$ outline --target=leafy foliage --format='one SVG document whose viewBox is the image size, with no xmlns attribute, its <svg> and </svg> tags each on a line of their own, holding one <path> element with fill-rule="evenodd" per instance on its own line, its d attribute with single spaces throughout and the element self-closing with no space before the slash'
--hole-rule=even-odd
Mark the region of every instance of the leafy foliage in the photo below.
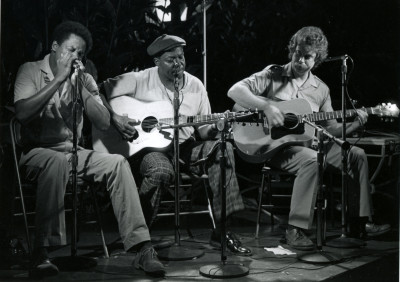
<svg viewBox="0 0 400 282">
<path fill-rule="evenodd" d="M 12 87 L 18 67 L 24 62 L 38 60 L 48 51 L 52 30 L 60 22 L 67 19 L 79 21 L 88 27 L 92 33 L 94 41 L 93 49 L 88 57 L 97 66 L 99 81 L 128 71 L 143 69 L 154 64 L 146 52 L 146 48 L 154 38 L 163 33 L 175 34 L 184 38 L 188 42 L 185 51 L 188 71 L 203 80 L 203 59 L 206 58 L 207 87 L 213 111 L 220 112 L 230 108 L 233 103 L 225 94 L 232 84 L 272 63 L 283 64 L 288 61 L 286 45 L 291 35 L 302 26 L 309 25 L 320 26 L 325 32 L 330 42 L 330 55 L 350 54 L 360 67 L 354 73 L 349 85 L 356 94 L 355 98 L 370 99 L 374 105 L 376 98 L 383 99 L 373 94 L 369 96 L 364 93 L 383 91 L 388 98 L 393 97 L 398 91 L 396 72 L 398 68 L 398 23 L 396 15 L 396 0 L 387 0 L 383 6 L 376 0 L 355 1 L 341 0 L 334 1 L 300 0 L 283 1 L 275 0 L 172 0 L 168 6 L 157 5 L 155 0 L 4 0 L 2 10 L 2 52 L 1 71 L 2 87 L 1 104 L 12 104 Z M 316 73 L 331 87 L 334 98 L 340 94 L 340 66 L 323 64 Z M 203 51 L 203 4 L 205 2 L 207 48 Z M 156 13 L 157 9 L 166 13 L 171 12 L 171 22 L 161 22 Z M 180 17 L 182 5 L 187 5 L 187 21 L 181 21 Z M 385 69 L 374 75 L 367 68 Z M 391 84 L 380 84 L 382 80 L 391 80 Z"/>
</svg>

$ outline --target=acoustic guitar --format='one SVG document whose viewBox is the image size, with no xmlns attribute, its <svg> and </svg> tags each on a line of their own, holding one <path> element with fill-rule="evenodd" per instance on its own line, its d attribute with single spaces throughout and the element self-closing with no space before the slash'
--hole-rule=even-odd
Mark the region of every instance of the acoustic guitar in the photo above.
<svg viewBox="0 0 400 282">
<path fill-rule="evenodd" d="M 235 145 L 238 149 L 238 153 L 244 160 L 254 163 L 262 163 L 273 157 L 282 147 L 293 145 L 310 146 L 314 136 L 314 128 L 303 121 L 304 119 L 313 122 L 342 118 L 343 114 L 342 111 L 324 112 L 313 113 L 310 104 L 304 99 L 296 99 L 292 100 L 277 102 L 276 106 L 281 110 L 284 115 L 284 125 L 280 127 L 270 127 L 268 121 L 264 114 L 260 115 L 260 119 L 254 122 L 236 122 L 232 124 L 232 133 Z M 399 110 L 395 104 L 382 104 L 375 107 L 362 108 L 361 110 L 365 111 L 370 115 L 377 115 L 383 117 L 398 117 Z M 352 117 L 356 115 L 356 110 L 350 109 L 346 111 L 346 117 Z M 234 104 L 233 111 L 245 110 L 246 109 L 237 104 Z"/>
<path fill-rule="evenodd" d="M 169 101 L 162 101 L 148 102 L 136 99 L 129 96 L 120 96 L 110 100 L 109 103 L 113 110 L 120 115 L 127 114 L 128 117 L 140 121 L 140 124 L 134 127 L 138 133 L 137 138 L 132 141 L 124 140 L 116 128 L 112 125 L 105 131 L 99 130 L 93 126 L 92 129 L 92 137 L 93 149 L 96 151 L 122 155 L 127 158 L 144 151 L 165 151 L 169 149 L 172 144 L 173 137 L 174 113 L 173 107 Z M 195 126 L 214 123 L 221 119 L 225 119 L 231 121 L 252 116 L 254 114 L 247 112 L 227 112 L 225 113 L 217 113 L 206 115 L 187 116 L 181 115 L 179 121 L 179 126 Z"/>
</svg>

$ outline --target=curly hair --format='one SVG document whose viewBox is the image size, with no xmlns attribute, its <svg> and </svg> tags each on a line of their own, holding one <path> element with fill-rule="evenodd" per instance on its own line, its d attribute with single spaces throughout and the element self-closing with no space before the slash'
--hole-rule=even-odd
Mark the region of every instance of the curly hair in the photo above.
<svg viewBox="0 0 400 282">
<path fill-rule="evenodd" d="M 308 26 L 302 28 L 295 33 L 291 38 L 288 45 L 289 53 L 288 57 L 291 59 L 296 49 L 299 44 L 303 44 L 307 46 L 311 49 L 316 52 L 316 56 L 314 68 L 315 68 L 322 63 L 324 59 L 328 56 L 328 41 L 322 30 L 320 28 L 313 26 Z"/>
<path fill-rule="evenodd" d="M 53 33 L 53 41 L 55 41 L 59 44 L 61 44 L 70 37 L 71 33 L 81 37 L 85 42 L 86 44 L 86 55 L 91 49 L 93 44 L 92 37 L 90 32 L 85 26 L 78 22 L 72 21 L 64 21 L 56 27 Z"/>
</svg>

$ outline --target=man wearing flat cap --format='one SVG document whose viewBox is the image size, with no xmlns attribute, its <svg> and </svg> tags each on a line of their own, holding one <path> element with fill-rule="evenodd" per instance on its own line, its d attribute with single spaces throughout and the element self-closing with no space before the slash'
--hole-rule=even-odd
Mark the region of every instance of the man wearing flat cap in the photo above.
<svg viewBox="0 0 400 282">
<path fill-rule="evenodd" d="M 124 95 L 147 103 L 164 101 L 166 109 L 170 107 L 173 119 L 173 104 L 175 92 L 179 92 L 179 114 L 186 116 L 211 115 L 211 108 L 206 89 L 198 78 L 185 71 L 186 62 L 183 48 L 186 44 L 185 40 L 177 36 L 163 34 L 155 39 L 147 48 L 148 55 L 152 56 L 155 66 L 138 72 L 129 72 L 104 81 L 102 85 L 103 91 L 108 101 Z M 184 127 L 179 129 L 180 158 L 186 163 L 181 170 L 187 169 L 192 172 L 200 175 L 204 173 L 208 174 L 213 197 L 212 209 L 216 223 L 216 227 L 212 234 L 210 242 L 213 246 L 220 247 L 220 237 L 221 201 L 219 189 L 220 175 L 220 166 L 218 162 L 220 156 L 219 141 L 213 140 L 218 132 L 214 125 L 205 124 L 196 126 Z M 141 184 L 140 189 L 143 210 L 149 227 L 157 215 L 161 193 L 174 182 L 174 168 L 172 163 L 174 151 L 172 145 L 168 150 L 139 152 L 129 158 L 134 172 L 140 171 Z M 240 193 L 235 171 L 234 156 L 232 146 L 229 142 L 226 149 L 227 159 L 226 172 L 227 180 L 226 215 L 228 216 L 245 208 Z M 110 107 L 112 122 L 123 139 L 128 140 L 137 134 L 134 125 L 137 120 L 129 119 L 126 123 L 126 118 L 119 115 Z M 227 231 L 227 248 L 236 254 L 245 255 L 251 255 L 251 250 L 243 246 L 233 233 Z M 128 113 L 130 117 L 135 117 L 136 108 L 132 108 Z M 189 165 L 197 162 L 203 158 L 207 159 L 198 165 Z M 201 140 L 196 140 L 195 133 L 199 136 Z"/>
</svg>

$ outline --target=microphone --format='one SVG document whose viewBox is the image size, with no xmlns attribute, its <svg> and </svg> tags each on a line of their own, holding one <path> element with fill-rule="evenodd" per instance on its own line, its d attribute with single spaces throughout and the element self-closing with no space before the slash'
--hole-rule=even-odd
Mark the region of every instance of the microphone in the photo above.
<svg viewBox="0 0 400 282">
<path fill-rule="evenodd" d="M 329 57 L 324 60 L 324 62 L 329 62 L 333 61 L 344 60 L 348 58 L 348 56 L 346 53 L 345 55 L 332 57 Z"/>
<path fill-rule="evenodd" d="M 74 60 L 72 63 L 72 65 L 73 69 L 77 72 L 82 70 L 83 72 L 85 69 L 85 67 L 80 63 L 82 62 L 78 60 Z"/>
<path fill-rule="evenodd" d="M 176 62 L 173 67 L 173 73 L 175 77 L 177 77 L 179 72 L 179 66 Z"/>
<path fill-rule="evenodd" d="M 76 73 L 77 72 L 80 70 L 80 66 L 77 64 L 76 64 L 73 66 Z"/>
</svg>

